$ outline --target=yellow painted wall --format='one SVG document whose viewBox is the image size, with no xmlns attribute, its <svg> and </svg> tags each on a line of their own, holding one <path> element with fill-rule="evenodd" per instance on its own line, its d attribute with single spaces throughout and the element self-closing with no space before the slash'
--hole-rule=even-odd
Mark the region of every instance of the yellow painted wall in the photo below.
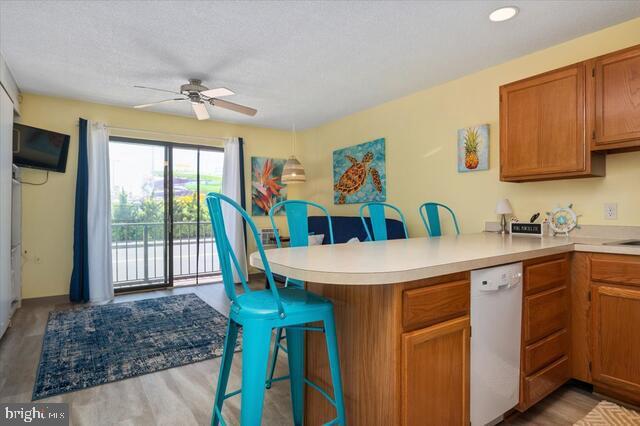
<svg viewBox="0 0 640 426">
<path fill-rule="evenodd" d="M 480 231 L 485 220 L 497 220 L 494 211 L 496 200 L 504 196 L 510 199 L 518 216 L 526 218 L 535 211 L 541 211 L 572 201 L 584 224 L 640 225 L 640 197 L 637 185 L 640 180 L 640 153 L 610 155 L 607 159 L 607 177 L 520 184 L 499 182 L 498 87 L 503 84 L 605 53 L 640 43 L 640 18 L 606 29 L 346 117 L 299 134 L 301 157 L 307 172 L 308 183 L 289 189 L 290 198 L 306 197 L 324 204 L 335 214 L 356 215 L 358 206 L 337 206 L 333 204 L 332 177 L 332 150 L 382 137 L 386 138 L 388 201 L 397 205 L 406 212 L 411 235 L 425 235 L 416 210 L 421 201 L 436 200 L 449 205 L 457 212 L 464 233 Z M 25 298 L 67 294 L 72 264 L 73 215 L 77 153 L 77 117 L 106 122 L 112 126 L 200 136 L 242 136 L 246 140 L 245 163 L 247 188 L 250 188 L 250 156 L 267 156 L 285 158 L 290 154 L 291 140 L 288 132 L 211 121 L 201 122 L 188 118 L 24 93 L 21 123 L 72 135 L 66 174 L 51 173 L 49 183 L 41 187 L 23 186 L 23 248 L 27 251 L 23 267 L 23 294 Z M 456 131 L 460 128 L 483 123 L 491 124 L 490 171 L 458 174 L 456 164 Z M 619 220 L 604 221 L 602 204 L 606 202 L 618 202 Z M 43 172 L 26 171 L 24 179 L 34 181 L 42 180 Z M 258 226 L 268 226 L 264 218 L 257 218 Z"/>
<path fill-rule="evenodd" d="M 42 186 L 23 185 L 23 249 L 26 253 L 23 260 L 23 298 L 29 298 L 68 294 L 69 280 L 72 267 L 73 229 L 77 157 L 78 117 L 105 122 L 110 126 L 141 129 L 176 134 L 223 137 L 238 136 L 245 139 L 245 180 L 247 191 L 247 205 L 250 205 L 250 156 L 269 156 L 277 158 L 288 158 L 291 150 L 291 136 L 289 132 L 256 127 L 244 126 L 212 121 L 199 121 L 189 118 L 51 97 L 41 96 L 25 93 L 21 106 L 21 123 L 71 135 L 71 139 L 66 174 L 50 173 L 49 182 Z M 25 169 L 23 180 L 38 182 L 43 180 L 44 172 Z M 300 187 L 290 186 L 289 193 L 291 198 L 296 197 Z M 269 225 L 266 218 L 257 218 L 258 227 Z M 187 143 L 208 144 L 202 141 L 184 138 Z M 253 252 L 253 244 L 248 249 Z"/>
<path fill-rule="evenodd" d="M 575 209 L 584 216 L 579 220 L 585 224 L 640 225 L 640 153 L 615 154 L 607 157 L 607 177 L 532 183 L 504 183 L 499 181 L 499 108 L 498 89 L 500 85 L 640 43 L 640 19 L 635 19 L 476 73 L 343 118 L 303 133 L 303 162 L 310 180 L 304 187 L 308 197 L 329 207 L 334 214 L 356 215 L 359 205 L 333 205 L 332 176 L 332 152 L 336 149 L 384 137 L 386 142 L 387 200 L 401 208 L 407 216 L 410 234 L 417 236 L 426 235 L 416 209 L 422 202 L 436 200 L 448 205 L 456 211 L 464 233 L 481 231 L 486 220 L 498 220 L 494 213 L 497 200 L 503 197 L 511 199 L 516 215 L 523 219 L 538 211 L 544 212 L 558 204 L 575 203 Z M 482 123 L 490 123 L 490 170 L 470 173 L 457 173 L 456 142 L 458 129 Z M 618 221 L 605 221 L 603 217 L 604 202 L 618 202 Z"/>
</svg>

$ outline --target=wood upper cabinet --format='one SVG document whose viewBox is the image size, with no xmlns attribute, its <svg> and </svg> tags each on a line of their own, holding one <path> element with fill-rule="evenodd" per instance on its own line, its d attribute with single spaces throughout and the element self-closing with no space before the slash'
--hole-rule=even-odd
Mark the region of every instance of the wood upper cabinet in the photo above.
<svg viewBox="0 0 640 426">
<path fill-rule="evenodd" d="M 589 68 L 588 100 L 593 107 L 589 112 L 594 149 L 640 148 L 640 45 L 631 48 L 616 52 L 596 58 L 588 63 Z"/>
<path fill-rule="evenodd" d="M 593 369 L 592 373 L 594 385 L 603 387 L 615 396 L 639 404 L 640 402 L 640 289 L 635 288 L 593 283 L 591 287 L 592 299 L 592 341 Z"/>
<path fill-rule="evenodd" d="M 605 152 L 640 150 L 640 44 L 632 47 L 505 85 L 500 87 L 500 180 L 517 182 L 595 176 L 605 176 Z"/>
<path fill-rule="evenodd" d="M 430 424 L 439 425 L 469 425 L 469 377 L 470 355 L 470 318 L 466 316 L 426 328 L 406 333 L 402 337 L 402 424 L 406 426 Z"/>
<path fill-rule="evenodd" d="M 604 174 L 604 168 L 599 163 L 593 168 L 589 142 L 586 135 L 585 118 L 586 111 L 585 100 L 585 83 L 586 67 L 583 62 L 506 85 L 500 88 L 500 133 L 501 181 L 514 181 L 543 180 L 564 177 L 578 177 Z"/>
</svg>

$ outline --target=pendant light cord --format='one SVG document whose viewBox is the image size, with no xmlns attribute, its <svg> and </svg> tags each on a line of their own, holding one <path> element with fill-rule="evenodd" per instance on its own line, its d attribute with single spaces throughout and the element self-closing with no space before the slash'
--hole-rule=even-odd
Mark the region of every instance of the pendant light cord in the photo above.
<svg viewBox="0 0 640 426">
<path fill-rule="evenodd" d="M 293 137 L 292 138 L 292 156 L 294 156 L 295 158 L 296 144 L 296 135 L 295 122 L 292 126 Z"/>
</svg>

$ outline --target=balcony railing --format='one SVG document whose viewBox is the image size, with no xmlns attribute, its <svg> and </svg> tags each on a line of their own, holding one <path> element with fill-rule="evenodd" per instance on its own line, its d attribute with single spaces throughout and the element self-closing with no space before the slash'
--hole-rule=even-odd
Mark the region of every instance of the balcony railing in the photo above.
<svg viewBox="0 0 640 426">
<path fill-rule="evenodd" d="M 112 251 L 113 283 L 116 288 L 161 284 L 168 281 L 165 269 L 165 258 L 168 254 L 168 246 L 165 242 L 164 222 L 150 222 L 148 223 L 112 223 Z M 215 247 L 215 240 L 212 235 L 211 225 L 207 223 L 200 223 L 200 240 L 197 239 L 197 222 L 175 222 L 173 230 L 173 269 L 174 281 L 195 282 L 196 277 L 200 279 L 208 277 L 208 282 L 221 273 Z M 196 255 L 199 246 L 199 257 Z"/>
</svg>

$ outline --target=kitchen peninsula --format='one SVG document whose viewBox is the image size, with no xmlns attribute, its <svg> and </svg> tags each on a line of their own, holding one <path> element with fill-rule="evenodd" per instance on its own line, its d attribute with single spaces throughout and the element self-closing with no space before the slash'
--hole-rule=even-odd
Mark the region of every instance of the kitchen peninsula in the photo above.
<svg viewBox="0 0 640 426">
<path fill-rule="evenodd" d="M 593 384 L 597 391 L 637 404 L 640 400 L 640 342 L 640 331 L 624 325 L 640 321 L 640 248 L 607 244 L 611 239 L 552 237 L 538 238 L 502 236 L 491 232 L 429 239 L 425 238 L 277 249 L 266 251 L 273 273 L 305 281 L 310 290 L 334 301 L 347 414 L 350 424 L 424 424 L 425 418 L 434 424 L 469 424 L 470 270 L 523 261 L 524 270 L 519 410 L 525 411 L 572 377 Z M 327 389 L 331 389 L 323 338 L 312 333 L 307 336 L 306 361 L 307 377 Z M 306 390 L 306 424 L 317 424 L 332 419 L 333 410 L 316 391 Z M 637 362 L 622 362 L 627 355 L 620 353 L 623 341 Z M 260 258 L 254 253 L 249 260 L 252 266 L 261 268 Z M 617 310 L 628 315 L 623 319 Z"/>
</svg>

